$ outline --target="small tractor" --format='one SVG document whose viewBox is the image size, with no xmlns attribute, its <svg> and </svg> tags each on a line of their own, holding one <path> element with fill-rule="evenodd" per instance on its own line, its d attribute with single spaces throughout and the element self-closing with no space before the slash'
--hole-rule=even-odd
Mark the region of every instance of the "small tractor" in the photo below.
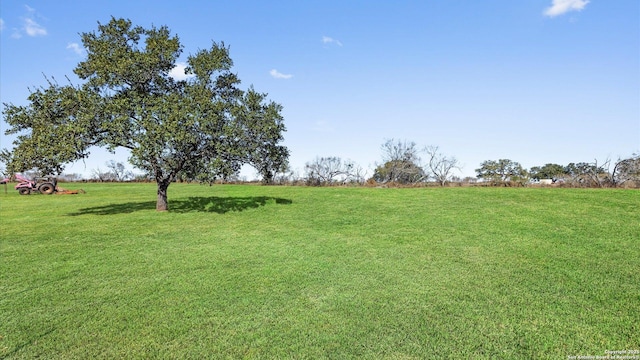
<svg viewBox="0 0 640 360">
<path fill-rule="evenodd" d="M 18 191 L 20 195 L 28 195 L 34 192 L 39 192 L 42 194 L 50 195 L 58 191 L 57 184 L 57 179 L 52 177 L 37 177 L 33 179 L 35 180 L 30 180 L 18 174 L 14 175 L 19 182 L 14 188 Z"/>
<path fill-rule="evenodd" d="M 82 189 L 74 190 L 70 190 L 62 188 L 57 185 L 57 178 L 51 177 L 37 177 L 32 180 L 30 180 L 16 173 L 14 177 L 18 180 L 18 184 L 14 187 L 18 191 L 20 195 L 28 195 L 34 192 L 47 195 L 56 194 L 60 195 L 73 194 L 82 194 L 87 193 Z M 0 184 L 5 184 L 5 194 L 7 190 L 7 183 L 11 182 L 11 177 L 0 180 Z"/>
</svg>

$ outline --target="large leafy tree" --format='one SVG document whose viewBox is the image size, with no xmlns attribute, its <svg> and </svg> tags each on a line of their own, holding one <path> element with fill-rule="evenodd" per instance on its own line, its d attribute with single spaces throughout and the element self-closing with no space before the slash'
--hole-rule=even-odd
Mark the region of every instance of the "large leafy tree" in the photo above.
<svg viewBox="0 0 640 360">
<path fill-rule="evenodd" d="M 548 163 L 543 166 L 535 166 L 530 169 L 530 174 L 531 178 L 536 180 L 545 179 L 551 179 L 555 182 L 558 178 L 563 176 L 566 172 L 565 171 L 565 167 L 558 164 Z"/>
<path fill-rule="evenodd" d="M 112 150 L 122 146 L 131 152 L 130 163 L 154 177 L 158 185 L 157 210 L 168 210 L 167 188 L 179 176 L 209 180 L 237 172 L 244 163 L 257 165 L 263 175 L 285 165 L 289 150 L 279 144 L 284 130 L 280 105 L 266 100 L 266 94 L 258 93 L 252 88 L 245 92 L 237 88 L 241 80 L 231 71 L 232 63 L 227 46 L 213 42 L 211 47 L 188 56 L 186 70 L 187 80 L 175 80 L 170 74 L 183 50 L 178 37 L 171 35 L 168 27 L 146 29 L 132 24 L 129 20 L 112 18 L 107 24 L 99 24 L 98 31 L 80 34 L 88 57 L 73 70 L 85 83 L 80 86 L 72 85 L 61 86 L 54 81 L 32 92 L 27 106 L 5 105 L 4 118 L 9 125 L 8 134 L 19 134 L 11 152 L 4 150 L 3 156 L 12 172 L 35 168 L 46 173 L 61 173 L 65 164 L 88 156 L 90 146 L 102 146 Z"/>
<path fill-rule="evenodd" d="M 388 182 L 402 184 L 412 184 L 424 181 L 427 177 L 427 175 L 421 167 L 412 161 L 404 160 L 390 160 L 381 165 L 376 168 L 372 177 L 377 182 L 386 183 Z"/>
<path fill-rule="evenodd" d="M 528 178 L 527 171 L 517 162 L 507 159 L 500 159 L 496 161 L 491 160 L 484 161 L 479 168 L 475 170 L 477 174 L 478 178 L 486 179 L 496 184 L 505 184 L 509 182 L 520 184 L 524 184 Z"/>
<path fill-rule="evenodd" d="M 283 139 L 285 128 L 281 114 L 282 105 L 273 102 L 265 103 L 266 94 L 259 93 L 250 88 L 243 98 L 244 107 L 240 108 L 240 112 L 237 116 L 245 130 L 245 141 L 244 148 L 248 149 L 246 162 L 253 166 L 261 174 L 263 184 L 272 184 L 276 173 L 285 171 L 288 167 L 289 150 L 284 146 L 279 144 Z"/>
</svg>

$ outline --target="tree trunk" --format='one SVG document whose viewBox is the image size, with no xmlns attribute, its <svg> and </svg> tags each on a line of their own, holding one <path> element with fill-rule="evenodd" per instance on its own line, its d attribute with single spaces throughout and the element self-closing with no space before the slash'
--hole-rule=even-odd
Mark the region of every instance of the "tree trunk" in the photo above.
<svg viewBox="0 0 640 360">
<path fill-rule="evenodd" d="M 166 180 L 162 180 L 157 182 L 158 189 L 157 194 L 157 199 L 156 210 L 159 211 L 168 211 L 168 207 L 167 190 L 169 186 L 170 182 L 170 181 Z"/>
<path fill-rule="evenodd" d="M 273 174 L 268 170 L 264 171 L 263 170 L 263 174 L 262 183 L 264 185 L 271 185 L 273 182 Z"/>
</svg>

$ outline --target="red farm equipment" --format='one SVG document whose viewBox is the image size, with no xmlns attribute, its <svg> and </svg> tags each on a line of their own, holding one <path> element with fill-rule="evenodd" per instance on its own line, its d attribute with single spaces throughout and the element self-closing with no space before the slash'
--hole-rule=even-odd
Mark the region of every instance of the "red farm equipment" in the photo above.
<svg viewBox="0 0 640 360">
<path fill-rule="evenodd" d="M 39 193 L 47 195 L 55 194 L 59 195 L 72 194 L 82 194 L 86 193 L 83 189 L 75 190 L 70 190 L 59 187 L 57 183 L 57 178 L 51 177 L 37 177 L 32 180 L 30 180 L 16 173 L 15 178 L 19 183 L 14 187 L 18 191 L 20 195 L 28 195 L 32 193 Z M 0 180 L 0 184 L 5 184 L 5 194 L 6 192 L 6 184 L 11 181 L 11 177 Z"/>
<path fill-rule="evenodd" d="M 48 195 L 52 194 L 58 191 L 57 184 L 57 179 L 52 177 L 37 177 L 32 180 L 30 180 L 18 174 L 14 175 L 19 182 L 14 188 L 22 195 L 28 195 L 33 192 L 37 192 Z"/>
</svg>

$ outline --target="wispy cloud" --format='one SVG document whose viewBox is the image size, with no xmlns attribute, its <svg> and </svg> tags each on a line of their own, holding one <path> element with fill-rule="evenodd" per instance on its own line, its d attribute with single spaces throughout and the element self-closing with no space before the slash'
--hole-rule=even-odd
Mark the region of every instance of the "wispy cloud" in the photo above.
<svg viewBox="0 0 640 360">
<path fill-rule="evenodd" d="M 293 75 L 289 74 L 285 74 L 281 73 L 275 69 L 273 69 L 270 71 L 270 75 L 274 78 L 279 79 L 289 79 L 293 77 Z"/>
<path fill-rule="evenodd" d="M 561 15 L 571 11 L 579 11 L 583 10 L 586 5 L 591 1 L 588 0 L 552 0 L 552 5 L 545 10 L 544 14 L 549 17 L 553 17 Z"/>
<path fill-rule="evenodd" d="M 43 36 L 47 35 L 47 30 L 35 20 L 36 14 L 35 9 L 25 4 L 25 6 L 27 13 L 24 17 L 21 17 L 22 25 L 20 28 L 15 28 L 12 37 L 17 39 L 25 35 L 32 37 Z"/>
<path fill-rule="evenodd" d="M 325 44 L 334 44 L 338 46 L 342 47 L 343 45 L 340 41 L 327 36 L 323 36 L 322 38 L 322 42 Z"/>
<path fill-rule="evenodd" d="M 4 24 L 4 20 L 0 18 L 0 31 L 3 31 L 5 26 Z"/>
<path fill-rule="evenodd" d="M 79 55 L 83 55 L 84 51 L 84 48 L 82 47 L 77 43 L 69 43 L 66 48 L 69 49 L 70 49 L 74 52 Z"/>
<path fill-rule="evenodd" d="M 36 22 L 36 21 L 30 18 L 25 18 L 24 21 L 24 30 L 28 36 L 34 37 L 47 35 L 47 30 Z"/>
<path fill-rule="evenodd" d="M 190 74 L 185 74 L 185 70 L 187 65 L 183 62 L 178 62 L 174 68 L 169 72 L 169 76 L 170 76 L 175 80 L 179 81 L 184 80 L 186 80 L 195 76 L 196 75 Z"/>
</svg>

